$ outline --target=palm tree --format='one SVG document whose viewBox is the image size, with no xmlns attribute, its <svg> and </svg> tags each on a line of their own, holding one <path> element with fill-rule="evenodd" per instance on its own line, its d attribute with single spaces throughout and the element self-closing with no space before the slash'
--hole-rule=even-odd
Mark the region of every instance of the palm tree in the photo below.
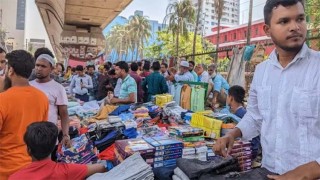
<svg viewBox="0 0 320 180">
<path fill-rule="evenodd" d="M 147 18 L 148 17 L 145 17 L 140 15 L 136 15 L 132 17 L 129 23 L 130 29 L 130 33 L 133 37 L 133 42 L 134 40 L 135 48 L 133 49 L 133 53 L 136 49 L 136 61 L 138 60 L 139 54 L 143 59 L 143 53 L 144 43 L 148 43 L 148 39 L 150 38 L 151 34 L 151 26 Z"/>
<path fill-rule="evenodd" d="M 179 36 L 181 35 L 188 40 L 188 31 L 187 26 L 188 24 L 192 24 L 194 23 L 195 15 L 195 10 L 190 0 L 185 0 L 181 1 L 178 1 L 168 5 L 167 9 L 166 10 L 166 15 L 164 19 L 164 23 L 168 22 L 168 32 L 172 32 L 173 36 L 176 40 L 176 56 L 179 57 Z"/>
<path fill-rule="evenodd" d="M 193 45 L 193 54 L 195 54 L 196 48 L 196 43 L 197 33 L 199 24 L 200 14 L 201 16 L 202 5 L 202 1 L 204 0 L 198 0 L 198 3 L 197 16 L 195 28 L 194 34 Z M 193 61 L 195 61 L 195 56 L 193 56 Z"/>
<path fill-rule="evenodd" d="M 216 17 L 218 20 L 218 27 L 217 38 L 216 51 L 217 51 L 215 55 L 215 63 L 217 63 L 218 59 L 218 55 L 220 35 L 220 24 L 222 16 L 224 12 L 224 10 L 225 6 L 224 8 L 225 1 L 223 0 L 214 0 L 214 6 Z"/>
</svg>

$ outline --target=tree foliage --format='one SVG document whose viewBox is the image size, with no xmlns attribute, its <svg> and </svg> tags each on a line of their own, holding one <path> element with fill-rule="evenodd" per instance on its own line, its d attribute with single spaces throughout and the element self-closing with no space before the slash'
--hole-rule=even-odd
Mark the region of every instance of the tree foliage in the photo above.
<svg viewBox="0 0 320 180">
<path fill-rule="evenodd" d="M 167 33 L 167 31 L 160 31 L 156 33 L 158 34 L 157 42 L 158 40 L 159 44 L 154 43 L 149 46 L 145 48 L 145 56 L 148 58 L 153 58 L 155 59 L 169 57 L 174 56 L 176 52 L 176 43 L 174 39 L 173 41 L 173 34 L 171 33 Z M 189 32 L 187 37 L 180 35 L 179 40 L 179 52 L 181 56 L 183 56 L 188 55 L 193 53 L 193 41 L 191 40 L 194 36 L 192 32 Z M 196 46 L 197 52 L 200 53 L 204 51 L 214 51 L 214 49 L 213 44 L 208 41 L 209 40 L 202 39 L 200 35 L 197 36 Z M 208 58 L 210 59 L 210 55 L 204 55 L 202 56 L 196 56 L 195 60 L 197 64 L 198 63 L 205 63 Z"/>
<path fill-rule="evenodd" d="M 122 25 L 118 25 L 114 26 L 111 30 L 106 36 L 106 53 L 110 55 L 110 56 L 114 56 L 118 57 L 118 61 L 127 59 L 136 60 L 140 57 L 143 58 L 143 51 L 144 45 L 148 40 L 151 35 L 151 26 L 147 18 L 139 15 L 134 15 L 130 20 L 128 24 Z M 128 56 L 131 55 L 131 57 Z"/>
<path fill-rule="evenodd" d="M 178 58 L 180 54 L 181 54 L 179 50 L 182 48 L 180 47 L 179 46 L 180 41 L 179 39 L 181 35 L 186 39 L 188 40 L 192 38 L 193 37 L 189 38 L 189 34 L 187 26 L 194 23 L 195 21 L 195 9 L 191 1 L 192 0 L 181 0 L 183 1 L 178 1 L 174 2 L 171 4 L 169 4 L 166 10 L 166 15 L 163 22 L 168 23 L 168 33 L 169 33 L 173 34 L 172 39 L 176 40 L 175 47 L 176 45 L 176 50 L 175 54 Z"/>
</svg>

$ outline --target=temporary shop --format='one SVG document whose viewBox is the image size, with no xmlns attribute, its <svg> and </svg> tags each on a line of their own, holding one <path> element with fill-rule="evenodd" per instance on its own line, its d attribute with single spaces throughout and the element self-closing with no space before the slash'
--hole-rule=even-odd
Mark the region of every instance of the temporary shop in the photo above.
<svg viewBox="0 0 320 180">
<path fill-rule="evenodd" d="M 70 118 L 70 135 L 72 139 L 72 144 L 70 148 L 60 146 L 57 153 L 58 161 L 66 163 L 75 163 L 86 164 L 101 163 L 105 164 L 108 170 L 106 173 L 95 174 L 87 179 L 93 180 L 104 179 L 166 179 L 198 179 L 202 176 L 209 173 L 213 176 L 223 174 L 235 174 L 252 170 L 252 158 L 255 153 L 250 142 L 237 141 L 234 146 L 230 157 L 226 159 L 216 155 L 211 148 L 217 138 L 234 128 L 240 119 L 229 113 L 217 113 L 210 110 L 205 111 L 203 107 L 207 88 L 207 84 L 179 83 L 180 92 L 173 95 L 169 94 L 160 94 L 153 97 L 151 102 L 142 104 L 121 105 L 117 106 L 100 104 L 97 100 L 84 103 L 69 96 L 68 111 Z M 169 176 L 163 169 L 170 171 Z"/>
</svg>

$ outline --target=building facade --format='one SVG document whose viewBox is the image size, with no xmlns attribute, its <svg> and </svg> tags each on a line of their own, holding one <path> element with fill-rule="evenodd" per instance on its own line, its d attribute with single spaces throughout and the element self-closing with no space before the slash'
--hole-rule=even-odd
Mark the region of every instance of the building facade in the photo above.
<svg viewBox="0 0 320 180">
<path fill-rule="evenodd" d="M 26 0 L 1 0 L 0 3 L 0 30 L 5 32 L 5 37 L 7 37 L 2 40 L 6 42 L 1 42 L 2 44 L 6 44 L 8 51 L 10 51 L 14 49 L 24 49 L 25 45 L 24 40 L 25 22 Z"/>
<path fill-rule="evenodd" d="M 196 10 L 197 13 L 198 9 L 198 2 L 202 1 L 202 3 L 200 17 L 199 23 L 197 31 L 199 35 L 207 36 L 208 35 L 212 34 L 212 30 L 211 30 L 213 26 L 217 25 L 218 21 L 215 9 L 214 1 L 212 0 L 191 0 Z M 221 23 L 222 25 L 233 26 L 239 25 L 240 7 L 240 5 L 239 0 L 224 0 L 225 2 L 225 7 L 224 12 L 221 19 Z M 191 24 L 187 27 L 190 31 L 194 32 L 195 28 L 195 24 Z"/>
<path fill-rule="evenodd" d="M 219 43 L 219 50 L 223 51 L 224 50 L 229 50 L 235 47 L 242 47 L 246 45 L 247 39 L 247 25 L 249 24 L 245 24 L 235 27 L 228 28 L 224 27 L 221 27 L 220 34 L 220 38 L 218 43 L 217 40 L 217 27 L 213 27 L 212 30 L 214 31 L 212 35 L 204 37 L 212 43 L 215 44 Z M 273 42 L 272 41 L 270 37 L 267 37 L 263 29 L 264 24 L 264 20 L 262 19 L 260 20 L 254 21 L 252 22 L 251 31 L 251 39 L 250 44 L 256 44 L 260 43 L 264 45 L 266 50 L 264 54 L 269 54 L 274 48 Z M 232 54 L 231 50 L 227 53 L 226 51 L 224 52 L 219 53 L 219 58 L 224 58 L 228 56 L 230 57 Z"/>
</svg>

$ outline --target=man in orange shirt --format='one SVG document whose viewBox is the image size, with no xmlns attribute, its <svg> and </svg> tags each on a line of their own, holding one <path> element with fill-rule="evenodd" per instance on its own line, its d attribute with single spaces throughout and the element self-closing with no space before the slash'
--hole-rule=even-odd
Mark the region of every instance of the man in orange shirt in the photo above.
<svg viewBox="0 0 320 180">
<path fill-rule="evenodd" d="M 47 96 L 39 90 L 29 85 L 28 79 L 35 65 L 35 61 L 31 54 L 23 50 L 15 50 L 5 56 L 8 61 L 4 82 L 4 92 L 0 93 L 0 180 L 7 180 L 9 176 L 23 167 L 31 163 L 31 159 L 27 152 L 27 148 L 23 140 L 23 136 L 26 130 L 27 126 L 34 122 L 47 121 L 48 117 L 48 111 L 49 105 Z"/>
</svg>

